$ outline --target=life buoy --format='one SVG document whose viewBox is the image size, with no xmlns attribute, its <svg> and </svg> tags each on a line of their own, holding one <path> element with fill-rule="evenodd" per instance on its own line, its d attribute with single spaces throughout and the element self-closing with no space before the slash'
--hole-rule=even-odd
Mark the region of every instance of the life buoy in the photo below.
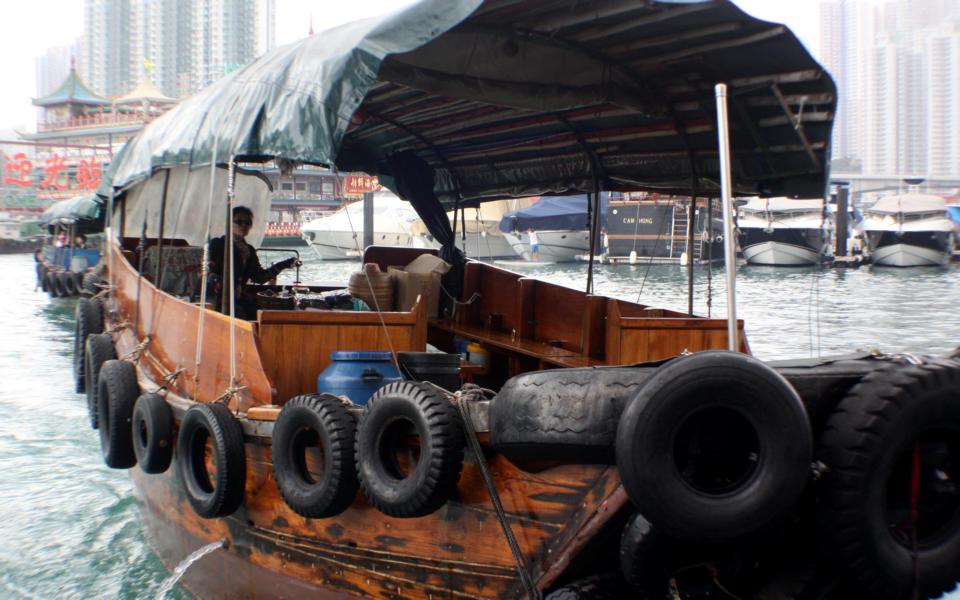
<svg viewBox="0 0 960 600">
<path fill-rule="evenodd" d="M 194 405 L 187 410 L 181 422 L 176 449 L 176 470 L 186 496 L 193 510 L 200 516 L 206 518 L 224 517 L 234 513 L 242 503 L 246 478 L 245 452 L 242 427 L 225 405 L 216 403 Z M 216 471 L 213 480 L 207 466 L 205 456 L 208 442 L 212 447 Z"/>
<path fill-rule="evenodd" d="M 86 387 L 85 367 L 86 359 L 85 354 L 86 340 L 89 335 L 101 333 L 103 329 L 102 310 L 99 302 L 85 298 L 80 298 L 76 304 L 75 315 L 74 363 L 75 391 L 84 394 Z"/>
<path fill-rule="evenodd" d="M 97 392 L 98 420 L 102 453 L 105 464 L 111 468 L 124 469 L 136 465 L 136 457 L 133 449 L 132 434 L 132 416 L 134 403 L 139 395 L 135 366 L 130 362 L 113 359 L 104 362 L 99 372 Z"/>
<path fill-rule="evenodd" d="M 806 412 L 796 392 L 777 372 L 747 355 L 723 351 L 710 351 L 679 357 L 658 368 L 656 373 L 643 385 L 624 412 L 616 435 L 616 459 L 623 485 L 639 511 L 666 534 L 683 541 L 721 542 L 741 538 L 774 522 L 796 503 L 809 479 L 812 456 L 812 436 Z"/>
<path fill-rule="evenodd" d="M 403 381 L 389 384 L 376 392 L 368 402 L 358 424 L 356 453 L 357 471 L 363 491 L 372 505 L 385 514 L 395 517 L 417 517 L 432 513 L 445 503 L 455 491 L 463 463 L 464 437 L 457 410 L 449 400 L 426 383 Z M 419 437 L 419 454 L 407 444 L 409 436 Z"/>
<path fill-rule="evenodd" d="M 93 429 L 98 429 L 98 402 L 97 397 L 100 369 L 105 362 L 117 358 L 112 338 L 109 334 L 90 334 L 87 338 L 85 348 L 85 366 L 84 370 L 85 384 L 89 421 Z"/>
<path fill-rule="evenodd" d="M 62 291 L 62 296 L 70 297 L 77 294 L 76 282 L 73 273 L 66 271 L 59 273 L 58 278 Z"/>
<path fill-rule="evenodd" d="M 340 514 L 350 505 L 356 495 L 358 487 L 354 458 L 356 426 L 354 418 L 338 398 L 328 394 L 295 396 L 285 404 L 278 417 L 273 430 L 271 448 L 275 478 L 280 494 L 291 509 L 303 516 L 311 518 L 323 518 Z M 311 463 L 313 449 L 319 453 L 320 460 Z"/>
<path fill-rule="evenodd" d="M 819 440 L 818 459 L 827 467 L 818 483 L 817 524 L 822 555 L 846 566 L 844 573 L 869 598 L 936 597 L 955 587 L 960 556 L 960 405 L 960 361 L 944 360 L 915 366 L 894 365 L 867 374 L 834 409 Z"/>
<path fill-rule="evenodd" d="M 172 458 L 174 421 L 171 409 L 164 398 L 156 393 L 144 393 L 135 401 L 132 417 L 132 441 L 137 463 L 143 472 L 150 474 L 157 474 L 165 472 L 169 466 Z"/>
</svg>

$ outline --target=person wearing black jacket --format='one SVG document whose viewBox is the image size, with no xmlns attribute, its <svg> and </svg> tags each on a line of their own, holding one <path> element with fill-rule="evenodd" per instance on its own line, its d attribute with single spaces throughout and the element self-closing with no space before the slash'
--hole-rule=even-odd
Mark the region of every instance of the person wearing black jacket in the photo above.
<svg viewBox="0 0 960 600">
<path fill-rule="evenodd" d="M 255 249 L 244 240 L 253 225 L 253 213 L 248 207 L 236 206 L 232 213 L 233 224 L 232 228 L 233 236 L 234 276 L 236 293 L 235 298 L 236 317 L 251 320 L 256 318 L 257 307 L 253 296 L 245 291 L 244 286 L 247 282 L 264 283 L 273 279 L 283 270 L 294 265 L 295 257 L 277 263 L 265 269 L 261 265 Z M 229 314 L 229 297 L 222 282 L 229 276 L 225 262 L 227 239 L 225 235 L 210 241 L 209 250 L 211 278 L 216 282 L 221 282 L 218 293 L 214 296 L 220 300 L 220 311 Z"/>
</svg>

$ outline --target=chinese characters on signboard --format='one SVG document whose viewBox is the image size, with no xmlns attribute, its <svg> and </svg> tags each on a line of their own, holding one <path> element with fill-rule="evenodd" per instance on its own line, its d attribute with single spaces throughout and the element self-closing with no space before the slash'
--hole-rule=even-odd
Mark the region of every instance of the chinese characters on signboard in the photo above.
<svg viewBox="0 0 960 600">
<path fill-rule="evenodd" d="M 23 153 L 17 153 L 12 156 L 3 153 L 4 171 L 3 184 L 27 188 L 35 185 L 42 190 L 55 190 L 59 191 L 72 189 L 88 191 L 96 190 L 99 186 L 101 175 L 100 163 L 96 158 L 82 159 L 75 165 L 68 165 L 64 158 L 55 153 L 46 158 L 42 167 L 42 175 L 33 173 L 35 164 Z"/>
<path fill-rule="evenodd" d="M 344 177 L 344 185 L 343 190 L 344 196 L 351 197 L 361 196 L 366 193 L 370 193 L 379 190 L 380 186 L 376 177 L 367 175 L 349 175 Z"/>
</svg>

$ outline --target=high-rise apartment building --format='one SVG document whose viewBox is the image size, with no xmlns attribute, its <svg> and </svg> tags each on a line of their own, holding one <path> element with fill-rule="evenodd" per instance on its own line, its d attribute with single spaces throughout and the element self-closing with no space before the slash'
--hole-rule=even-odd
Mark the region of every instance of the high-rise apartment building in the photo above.
<svg viewBox="0 0 960 600">
<path fill-rule="evenodd" d="M 275 0 L 86 0 L 85 13 L 84 77 L 94 90 L 107 96 L 117 96 L 129 91 L 142 79 L 148 79 L 169 97 L 182 97 L 195 92 L 233 69 L 252 61 L 275 46 Z"/>
<path fill-rule="evenodd" d="M 960 156 L 957 151 L 960 128 L 960 3 L 953 0 L 823 0 L 820 6 L 821 47 L 819 56 L 837 82 L 840 98 L 834 133 L 834 157 L 861 159 L 865 173 L 904 176 L 960 176 Z"/>
<path fill-rule="evenodd" d="M 36 97 L 42 97 L 52 93 L 67 77 L 73 63 L 80 70 L 80 45 L 79 41 L 72 44 L 51 47 L 42 55 L 37 57 L 35 61 L 36 87 Z"/>
</svg>

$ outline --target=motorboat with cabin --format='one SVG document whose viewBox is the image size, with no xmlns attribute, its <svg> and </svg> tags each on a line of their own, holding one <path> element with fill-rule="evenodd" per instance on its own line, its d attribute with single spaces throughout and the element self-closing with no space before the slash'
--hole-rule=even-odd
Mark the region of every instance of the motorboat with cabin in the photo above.
<svg viewBox="0 0 960 600">
<path fill-rule="evenodd" d="M 737 228 L 740 247 L 744 257 L 749 264 L 776 266 L 800 266 L 817 265 L 831 255 L 831 220 L 822 199 L 801 200 L 783 197 L 769 198 L 752 198 L 738 209 Z"/>
<path fill-rule="evenodd" d="M 575 290 L 460 256 L 446 211 L 495 197 L 589 193 L 593 232 L 598 232 L 601 192 L 666 189 L 695 198 L 723 197 L 729 218 L 732 193 L 817 197 L 824 190 L 837 88 L 786 27 L 753 19 L 728 1 L 628 3 L 609 1 L 424 0 L 399 10 L 303 39 L 232 72 L 145 127 L 117 154 L 103 180 L 109 248 L 101 295 L 77 302 L 77 331 L 90 416 L 108 466 L 129 470 L 147 541 L 170 571 L 197 551 L 210 552 L 181 573 L 181 585 L 198 598 L 364 597 L 459 598 L 714 597 L 783 597 L 785 588 L 815 597 L 887 599 L 934 595 L 953 587 L 960 555 L 958 474 L 960 365 L 955 359 L 875 354 L 768 364 L 754 358 L 732 302 L 726 320 L 606 297 L 594 288 L 593 261 L 584 264 L 584 284 Z M 212 288 L 206 245 L 227 229 L 232 207 L 268 203 L 268 184 L 243 165 L 278 159 L 369 173 L 415 208 L 441 249 L 373 245 L 362 250 L 364 266 L 346 287 L 389 301 L 390 266 L 423 285 L 394 310 L 364 310 L 330 285 L 283 282 Z M 374 360 L 362 352 L 383 352 L 400 375 L 361 365 L 352 370 L 367 392 L 332 384 L 325 374 L 335 361 Z M 453 381 L 399 370 L 408 351 L 423 359 L 429 347 L 453 368 Z M 240 292 L 260 303 L 254 319 L 239 319 L 233 307 Z M 741 133 L 728 137 L 726 94 L 736 96 Z M 734 263 L 728 260 L 728 293 L 733 294 Z M 470 362 L 455 356 L 466 340 Z"/>
<path fill-rule="evenodd" d="M 529 207 L 504 214 L 499 224 L 499 228 L 507 242 L 512 248 L 515 255 L 527 261 L 555 263 L 576 261 L 577 257 L 587 254 L 590 249 L 589 201 L 586 195 L 574 195 L 572 196 L 542 196 Z M 535 231 L 538 249 L 536 258 L 531 253 L 530 231 Z M 605 217 L 607 194 L 603 194 L 601 203 L 602 216 Z"/>
<path fill-rule="evenodd" d="M 955 245 L 954 223 L 948 217 L 947 202 L 940 196 L 910 192 L 905 194 L 883 197 L 863 211 L 862 226 L 872 264 L 903 267 L 945 265 L 951 260 Z"/>
<path fill-rule="evenodd" d="M 300 226 L 300 234 L 321 260 L 337 260 L 356 259 L 361 256 L 364 242 L 364 201 L 355 201 L 328 215 L 320 216 Z M 416 246 L 421 245 L 414 231 L 414 223 L 419 218 L 416 212 L 405 202 L 389 191 L 378 191 L 373 194 L 374 243 L 387 245 Z"/>
</svg>

